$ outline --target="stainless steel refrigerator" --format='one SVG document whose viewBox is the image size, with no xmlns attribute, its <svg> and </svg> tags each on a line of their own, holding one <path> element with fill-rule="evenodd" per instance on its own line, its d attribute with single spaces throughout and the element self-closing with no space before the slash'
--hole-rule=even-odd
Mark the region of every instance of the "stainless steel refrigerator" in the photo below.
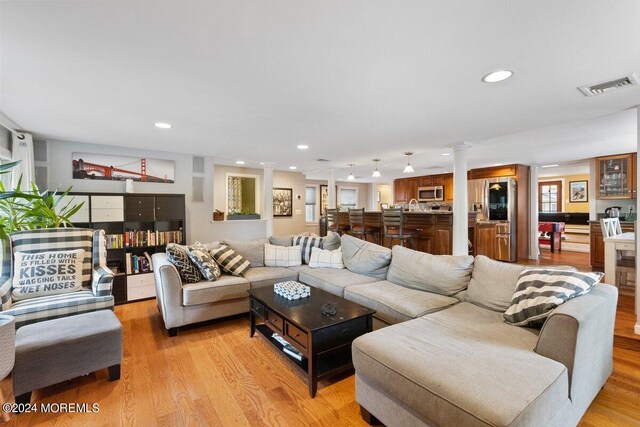
<svg viewBox="0 0 640 427">
<path fill-rule="evenodd" d="M 496 259 L 512 262 L 517 261 L 516 254 L 516 180 L 512 178 L 491 178 L 468 181 L 468 195 L 469 209 L 478 213 L 478 221 L 496 223 L 496 238 L 495 247 Z"/>
</svg>

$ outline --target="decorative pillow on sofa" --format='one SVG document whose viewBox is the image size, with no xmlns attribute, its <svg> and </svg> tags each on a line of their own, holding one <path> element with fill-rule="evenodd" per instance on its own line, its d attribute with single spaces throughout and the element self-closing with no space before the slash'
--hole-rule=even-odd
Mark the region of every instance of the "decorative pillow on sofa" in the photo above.
<svg viewBox="0 0 640 427">
<path fill-rule="evenodd" d="M 542 324 L 543 322 L 556 307 L 571 299 L 587 293 L 602 279 L 604 273 L 596 272 L 589 272 L 585 273 L 576 271 L 538 268 L 522 270 L 517 283 L 516 290 L 512 298 L 511 304 L 503 316 L 506 322 L 518 326 L 530 326 Z"/>
<path fill-rule="evenodd" d="M 384 280 L 386 279 L 387 273 L 392 256 L 391 249 L 380 246 L 349 235 L 343 235 L 341 238 L 341 249 L 343 253 L 343 261 L 347 269 L 353 272 Z"/>
<path fill-rule="evenodd" d="M 341 239 L 339 234 L 334 232 L 329 231 L 327 235 L 327 236 L 322 239 L 322 249 L 331 250 L 335 250 L 340 248 L 341 244 Z"/>
<path fill-rule="evenodd" d="M 195 244 L 189 247 L 188 256 L 192 263 L 197 266 L 203 277 L 208 281 L 216 281 L 221 275 L 220 269 L 217 264 L 211 256 L 205 245 L 197 241 Z"/>
<path fill-rule="evenodd" d="M 166 247 L 166 252 L 167 258 L 176 268 L 183 283 L 196 283 L 202 281 L 203 277 L 198 266 L 192 262 L 189 256 L 189 251 L 188 247 L 174 243 L 169 243 Z"/>
<path fill-rule="evenodd" d="M 309 267 L 314 268 L 325 268 L 344 269 L 343 256 L 341 249 L 329 250 L 321 249 L 314 247 L 312 250 L 310 259 L 309 263 Z"/>
<path fill-rule="evenodd" d="M 264 245 L 265 257 L 265 267 L 292 267 L 301 265 L 301 246 L 291 246 L 275 245 L 267 243 Z"/>
<path fill-rule="evenodd" d="M 12 295 L 12 299 L 16 301 L 45 296 L 74 292 L 82 289 L 83 264 L 85 252 L 82 248 L 77 250 L 57 251 L 35 253 L 15 252 L 14 257 L 14 271 Z"/>
<path fill-rule="evenodd" d="M 212 250 L 210 254 L 219 266 L 226 272 L 235 276 L 243 276 L 251 265 L 249 261 L 229 247 L 223 244 L 220 248 Z"/>
<path fill-rule="evenodd" d="M 302 264 L 308 264 L 311 256 L 311 252 L 314 247 L 320 248 L 322 244 L 322 238 L 309 236 L 298 235 L 293 237 L 293 246 L 301 246 L 302 260 Z"/>
<path fill-rule="evenodd" d="M 288 236 L 281 237 L 273 236 L 269 237 L 269 244 L 277 246 L 283 246 L 288 247 L 292 246 L 292 236 L 290 235 Z"/>
<path fill-rule="evenodd" d="M 395 245 L 392 250 L 392 257 L 387 276 L 387 280 L 395 284 L 409 288 L 450 296 L 455 294 L 467 288 L 472 274 L 474 260 L 473 256 L 434 255 L 413 250 Z"/>
<path fill-rule="evenodd" d="M 249 261 L 252 267 L 264 267 L 264 246 L 266 242 L 265 239 L 259 239 L 257 240 L 242 241 L 238 240 L 227 240 L 223 241 L 223 244 L 229 247 Z"/>
</svg>

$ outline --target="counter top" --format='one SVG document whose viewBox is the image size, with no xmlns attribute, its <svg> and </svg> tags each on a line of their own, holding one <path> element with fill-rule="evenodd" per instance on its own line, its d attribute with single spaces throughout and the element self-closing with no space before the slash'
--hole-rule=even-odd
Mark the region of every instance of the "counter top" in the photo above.
<svg viewBox="0 0 640 427">
<path fill-rule="evenodd" d="M 620 223 L 623 224 L 632 224 L 636 221 L 634 220 L 620 220 Z M 600 220 L 590 220 L 589 223 L 592 224 L 600 224 Z"/>
</svg>

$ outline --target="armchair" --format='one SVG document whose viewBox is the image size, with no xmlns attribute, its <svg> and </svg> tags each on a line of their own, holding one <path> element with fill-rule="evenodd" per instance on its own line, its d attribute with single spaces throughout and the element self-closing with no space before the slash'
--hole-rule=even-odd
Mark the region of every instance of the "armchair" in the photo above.
<svg viewBox="0 0 640 427">
<path fill-rule="evenodd" d="M 52 228 L 17 232 L 10 235 L 8 240 L 2 241 L 2 269 L 0 273 L 0 313 L 15 317 L 16 329 L 31 323 L 104 309 L 113 309 L 114 301 L 112 294 L 113 274 L 106 264 L 106 244 L 104 230 L 95 230 L 80 228 Z M 13 254 L 18 251 L 32 253 L 59 250 L 72 250 L 75 249 L 85 249 L 83 269 L 83 290 L 69 293 L 40 297 L 13 302 L 11 297 L 13 269 Z"/>
</svg>

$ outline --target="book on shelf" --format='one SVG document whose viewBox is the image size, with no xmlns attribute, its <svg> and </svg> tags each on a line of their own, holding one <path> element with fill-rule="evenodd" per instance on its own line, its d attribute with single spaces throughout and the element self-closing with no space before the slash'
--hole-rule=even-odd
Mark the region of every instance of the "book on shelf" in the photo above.
<svg viewBox="0 0 640 427">
<path fill-rule="evenodd" d="M 105 237 L 107 249 L 122 249 L 124 246 L 124 238 L 123 234 L 107 234 Z"/>
<path fill-rule="evenodd" d="M 303 357 L 302 353 L 301 353 L 287 341 L 283 337 L 276 333 L 272 333 L 272 338 L 279 342 L 283 346 L 282 349 L 285 353 L 299 361 L 302 361 Z"/>
<path fill-rule="evenodd" d="M 126 253 L 126 273 L 129 274 L 147 273 L 153 271 L 150 255 L 146 251 L 144 255 L 138 255 L 130 253 Z"/>
<path fill-rule="evenodd" d="M 124 235 L 124 246 L 128 248 L 133 247 L 146 247 L 164 245 L 171 243 L 182 243 L 182 229 L 174 231 L 165 231 L 139 230 L 127 231 Z"/>
</svg>

